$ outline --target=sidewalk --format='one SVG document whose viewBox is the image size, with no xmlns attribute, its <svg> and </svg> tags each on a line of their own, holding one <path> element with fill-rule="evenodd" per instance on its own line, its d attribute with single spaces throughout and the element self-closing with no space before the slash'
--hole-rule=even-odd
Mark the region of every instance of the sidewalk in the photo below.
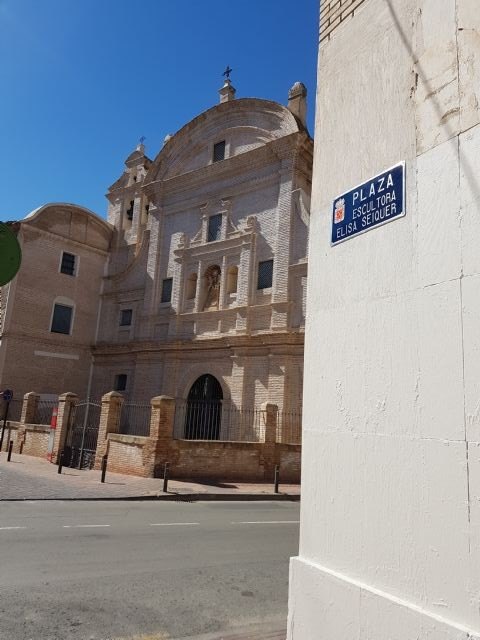
<svg viewBox="0 0 480 640">
<path fill-rule="evenodd" d="M 107 472 L 104 485 L 100 482 L 101 472 L 92 470 L 78 470 L 64 467 L 61 476 L 57 472 L 58 466 L 41 459 L 24 455 L 13 454 L 11 462 L 7 462 L 7 453 L 0 453 L 0 500 L 67 500 L 118 499 L 199 500 L 300 500 L 300 485 L 279 485 L 280 494 L 274 494 L 273 484 L 235 483 L 199 483 L 168 480 L 168 493 L 163 493 L 163 479 L 143 478 Z"/>
</svg>

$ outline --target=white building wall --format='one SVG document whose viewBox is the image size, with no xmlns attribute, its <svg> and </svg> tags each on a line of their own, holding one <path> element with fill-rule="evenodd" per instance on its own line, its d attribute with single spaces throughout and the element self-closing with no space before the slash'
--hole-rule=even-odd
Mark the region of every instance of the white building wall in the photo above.
<svg viewBox="0 0 480 640">
<path fill-rule="evenodd" d="M 363 0 L 330 34 L 320 47 L 306 329 L 301 534 L 299 555 L 290 566 L 289 640 L 377 640 L 436 639 L 480 637 L 480 385 L 479 381 L 480 260 L 480 111 L 479 106 L 480 12 L 477 0 Z M 406 160 L 407 216 L 334 247 L 330 246 L 331 210 L 334 197 L 402 160 Z"/>
</svg>

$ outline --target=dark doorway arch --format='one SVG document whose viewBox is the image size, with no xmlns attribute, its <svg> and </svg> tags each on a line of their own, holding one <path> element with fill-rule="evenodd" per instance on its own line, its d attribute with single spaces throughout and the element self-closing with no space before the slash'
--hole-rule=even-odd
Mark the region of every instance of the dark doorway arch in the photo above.
<svg viewBox="0 0 480 640">
<path fill-rule="evenodd" d="M 222 408 L 223 392 L 220 384 L 216 378 L 208 373 L 199 377 L 192 386 L 188 395 L 187 402 L 185 420 L 185 439 L 208 440 L 218 440 L 220 435 L 222 412 Z"/>
</svg>

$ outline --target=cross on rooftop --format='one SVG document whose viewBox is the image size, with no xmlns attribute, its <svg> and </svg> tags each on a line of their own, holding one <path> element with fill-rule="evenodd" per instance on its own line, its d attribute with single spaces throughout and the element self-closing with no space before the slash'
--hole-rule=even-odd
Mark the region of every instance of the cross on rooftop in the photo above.
<svg viewBox="0 0 480 640">
<path fill-rule="evenodd" d="M 226 77 L 227 81 L 228 80 L 230 79 L 230 75 L 233 70 L 233 69 L 230 68 L 228 64 L 225 70 L 222 75 Z"/>
<path fill-rule="evenodd" d="M 142 135 L 139 140 L 140 144 L 143 144 L 146 139 L 146 137 Z"/>
</svg>

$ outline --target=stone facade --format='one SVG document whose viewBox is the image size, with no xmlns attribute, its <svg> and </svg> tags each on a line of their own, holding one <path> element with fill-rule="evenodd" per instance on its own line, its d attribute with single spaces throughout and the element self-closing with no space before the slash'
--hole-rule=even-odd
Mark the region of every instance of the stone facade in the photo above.
<svg viewBox="0 0 480 640">
<path fill-rule="evenodd" d="M 366 0 L 325 0 L 320 3 L 320 43 L 329 40 L 333 32 L 341 23 L 354 16 L 355 12 Z"/>
<path fill-rule="evenodd" d="M 108 223 L 76 205 L 54 204 L 41 207 L 20 223 L 18 235 L 23 251 L 23 263 L 17 278 L 0 292 L 0 387 L 12 387 L 17 398 L 34 389 L 44 399 L 69 391 L 84 399 L 87 395 L 96 399 L 113 390 L 121 392 L 126 402 L 150 402 L 150 398 L 163 394 L 186 400 L 193 384 L 205 375 L 219 382 L 222 402 L 238 407 L 257 407 L 264 402 L 274 402 L 282 410 L 300 410 L 302 398 L 303 350 L 307 268 L 307 250 L 313 142 L 305 126 L 306 90 L 300 82 L 290 89 L 287 107 L 271 101 L 251 98 L 235 99 L 235 91 L 228 79 L 220 91 L 220 102 L 185 125 L 174 135 L 168 136 L 155 159 L 148 158 L 142 143 L 127 157 L 123 174 L 108 190 Z M 69 315 L 69 331 L 53 331 L 56 312 Z"/>
<path fill-rule="evenodd" d="M 365 0 L 352 18 L 342 22 L 320 45 L 311 228 L 307 313 L 302 464 L 302 505 L 299 556 L 291 561 L 288 640 L 346 639 L 369 640 L 466 640 L 480 637 L 480 256 L 480 14 L 478 0 Z M 331 247 L 332 205 L 339 196 L 402 161 L 406 168 L 406 216 Z M 320 420 L 318 398 L 322 399 Z"/>
<path fill-rule="evenodd" d="M 127 158 L 125 172 L 109 190 L 108 220 L 117 230 L 101 300 L 100 330 L 94 350 L 93 388 L 101 394 L 113 388 L 121 375 L 125 400 L 147 400 L 158 393 L 185 399 L 196 379 L 206 374 L 216 377 L 222 388 L 223 400 L 238 406 L 256 406 L 268 400 L 284 408 L 301 407 L 304 311 L 306 288 L 308 226 L 312 141 L 305 128 L 305 88 L 298 82 L 289 94 L 289 108 L 260 99 L 233 99 L 231 84 L 229 98 L 194 119 L 167 140 L 155 160 L 148 159 L 142 144 Z M 213 159 L 219 144 L 222 159 Z"/>
<path fill-rule="evenodd" d="M 114 228 L 89 211 L 76 205 L 60 203 L 43 206 L 33 212 L 18 225 L 18 238 L 22 248 L 22 266 L 15 279 L 7 286 L 0 288 L 1 324 L 0 331 L 0 388 L 12 388 L 16 400 L 34 389 L 44 397 L 56 397 L 66 389 L 83 396 L 87 393 L 92 356 L 91 348 L 96 338 L 100 290 Z M 55 305 L 71 309 L 70 327 L 66 333 L 54 332 L 53 320 Z M 62 273 L 62 259 L 66 270 L 74 273 Z M 73 256 L 68 264 L 63 255 Z"/>
</svg>

